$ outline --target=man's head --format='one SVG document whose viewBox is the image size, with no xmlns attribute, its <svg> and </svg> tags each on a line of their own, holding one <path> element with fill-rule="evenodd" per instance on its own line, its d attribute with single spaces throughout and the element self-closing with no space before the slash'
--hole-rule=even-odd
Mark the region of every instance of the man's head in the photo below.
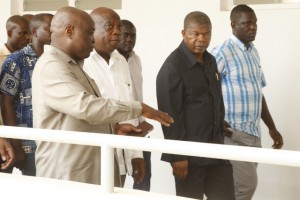
<svg viewBox="0 0 300 200">
<path fill-rule="evenodd" d="M 32 14 L 25 14 L 21 16 L 28 20 L 28 22 L 30 22 L 34 15 Z"/>
<path fill-rule="evenodd" d="M 64 7 L 57 11 L 57 12 L 54 16 L 51 22 L 51 44 L 57 48 L 63 51 L 75 60 L 77 61 L 82 60 L 88 57 L 93 49 L 94 39 L 93 35 L 95 30 L 94 23 L 90 16 L 85 12 L 76 8 L 72 7 Z"/>
<path fill-rule="evenodd" d="M 104 7 L 100 7 L 93 10 L 90 15 L 95 23 L 95 34 L 94 32 L 95 42 L 94 47 L 98 54 L 102 56 L 106 56 L 106 57 L 118 47 L 120 41 L 121 33 L 121 21 L 119 16 L 116 12 L 111 9 Z"/>
<path fill-rule="evenodd" d="M 257 29 L 257 19 L 254 10 L 248 6 L 243 4 L 239 5 L 238 5 L 232 9 L 230 17 L 232 30 L 232 33 L 240 40 L 246 45 L 249 45 L 249 43 L 255 40 Z"/>
<path fill-rule="evenodd" d="M 32 42 L 34 46 L 37 44 L 39 46 L 47 44 L 50 44 L 51 38 L 51 34 L 50 29 L 51 21 L 54 15 L 46 13 L 42 13 L 34 16 L 31 20 L 30 24 L 30 28 L 32 36 L 33 37 Z"/>
<path fill-rule="evenodd" d="M 202 56 L 205 51 L 209 45 L 211 40 L 211 35 L 212 27 L 211 22 L 209 18 L 205 13 L 199 11 L 195 11 L 190 13 L 185 17 L 184 24 L 184 28 L 182 32 L 183 39 L 186 45 L 191 52 L 191 53 L 195 55 L 196 58 L 202 58 Z"/>
<path fill-rule="evenodd" d="M 120 54 L 121 53 L 127 60 L 131 51 L 134 49 L 136 41 L 136 29 L 133 23 L 128 20 L 121 20 L 122 27 L 121 32 L 121 40 L 117 48 Z"/>
<path fill-rule="evenodd" d="M 8 36 L 7 42 L 6 44 L 10 51 L 13 52 L 23 48 L 24 47 L 28 44 L 30 40 L 29 25 L 28 21 L 24 18 L 23 17 L 18 15 L 14 15 L 9 18 L 6 23 L 7 36 Z"/>
</svg>

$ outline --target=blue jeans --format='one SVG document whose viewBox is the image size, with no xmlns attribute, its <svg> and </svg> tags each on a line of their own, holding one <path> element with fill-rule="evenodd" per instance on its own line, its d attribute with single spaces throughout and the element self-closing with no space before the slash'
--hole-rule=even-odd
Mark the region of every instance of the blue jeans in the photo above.
<svg viewBox="0 0 300 200">
<path fill-rule="evenodd" d="M 133 189 L 143 190 L 146 191 L 150 191 L 150 187 L 151 171 L 151 152 L 148 152 L 144 151 L 143 154 L 144 160 L 146 165 L 146 169 L 144 178 L 142 182 L 138 184 L 134 182 L 133 187 Z"/>
</svg>

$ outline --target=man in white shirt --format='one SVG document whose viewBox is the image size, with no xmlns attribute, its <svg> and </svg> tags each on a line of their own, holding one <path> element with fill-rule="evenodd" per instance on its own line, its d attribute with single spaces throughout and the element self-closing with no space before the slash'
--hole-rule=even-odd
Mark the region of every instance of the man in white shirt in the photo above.
<svg viewBox="0 0 300 200">
<path fill-rule="evenodd" d="M 128 20 L 121 20 L 122 25 L 121 34 L 121 40 L 117 48 L 118 52 L 124 56 L 128 63 L 133 85 L 132 86 L 133 90 L 134 98 L 137 101 L 143 102 L 143 95 L 142 88 L 143 82 L 141 61 L 139 57 L 133 50 L 135 46 L 136 40 L 136 28 L 132 22 Z M 144 151 L 143 156 L 145 161 L 146 167 L 145 175 L 143 181 L 139 183 L 134 182 L 133 188 L 146 191 L 150 191 L 151 168 L 151 152 Z M 145 121 L 143 118 L 139 118 L 139 122 Z"/>
<path fill-rule="evenodd" d="M 117 48 L 120 41 L 121 31 L 121 21 L 119 15 L 111 9 L 102 7 L 96 9 L 91 12 L 91 16 L 95 23 L 95 31 L 94 35 L 95 39 L 94 49 L 89 58 L 85 59 L 84 64 L 84 70 L 96 83 L 101 93 L 102 97 L 117 99 L 123 101 L 134 101 L 134 98 L 132 88 L 132 83 L 128 64 L 123 56 L 116 51 Z M 145 164 L 142 152 L 137 151 L 117 149 L 117 153 L 122 185 L 123 187 L 127 173 L 131 174 L 134 170 L 134 181 L 140 183 L 143 179 L 145 171 Z M 125 122 L 130 123 L 136 127 L 139 123 L 138 118 L 131 120 Z"/>
</svg>

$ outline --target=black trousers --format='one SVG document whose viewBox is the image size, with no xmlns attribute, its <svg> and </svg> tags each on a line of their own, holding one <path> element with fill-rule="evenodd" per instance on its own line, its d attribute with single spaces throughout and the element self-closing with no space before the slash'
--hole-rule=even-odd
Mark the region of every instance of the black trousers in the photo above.
<svg viewBox="0 0 300 200">
<path fill-rule="evenodd" d="M 175 177 L 176 189 L 176 195 L 185 197 L 198 199 L 202 200 L 205 194 L 208 200 L 235 200 L 234 189 L 233 175 L 232 166 L 229 164 L 215 164 L 217 165 L 201 166 L 189 166 L 188 171 L 188 177 L 184 180 L 177 180 Z"/>
</svg>

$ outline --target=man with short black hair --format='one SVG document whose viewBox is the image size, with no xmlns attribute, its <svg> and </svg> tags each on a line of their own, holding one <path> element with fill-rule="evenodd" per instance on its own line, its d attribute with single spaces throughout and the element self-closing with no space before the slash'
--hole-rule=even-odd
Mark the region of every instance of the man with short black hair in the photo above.
<svg viewBox="0 0 300 200">
<path fill-rule="evenodd" d="M 260 123 L 262 119 L 269 129 L 269 133 L 274 142 L 272 147 L 279 150 L 283 145 L 283 138 L 276 128 L 275 124 L 269 112 L 265 98 L 262 92 L 262 88 L 266 86 L 265 78 L 262 69 L 258 52 L 253 43 L 255 39 L 257 30 L 257 19 L 254 10 L 246 5 L 242 4 L 236 6 L 232 9 L 230 17 L 232 32 L 232 36 L 221 45 L 214 48 L 212 52 L 216 59 L 220 75 L 225 106 L 225 120 L 229 123 L 225 123 L 225 144 L 242 146 L 261 147 L 261 128 Z M 233 167 L 233 171 L 235 187 L 235 195 L 237 200 L 251 200 L 256 188 L 258 180 L 257 175 L 257 163 L 235 161 L 231 161 Z"/>
<path fill-rule="evenodd" d="M 134 99 L 138 101 L 143 102 L 143 93 L 142 89 L 143 85 L 142 68 L 140 57 L 135 53 L 134 49 L 136 41 L 136 28 L 132 22 L 124 19 L 120 21 L 122 25 L 121 32 L 121 39 L 117 49 L 119 53 L 123 55 L 127 61 L 129 66 L 130 75 L 132 80 L 132 90 Z M 134 181 L 133 188 L 146 191 L 150 191 L 151 169 L 151 152 L 143 151 L 143 155 L 145 163 L 145 174 L 144 179 L 140 182 Z M 144 120 L 143 118 L 138 118 L 140 124 Z M 138 171 L 133 170 L 136 172 Z"/>
<path fill-rule="evenodd" d="M 184 20 L 184 27 L 182 31 L 183 42 L 167 57 L 157 76 L 156 85 L 158 107 L 170 113 L 174 118 L 175 123 L 168 127 L 162 127 L 165 139 L 222 144 L 224 144 L 224 135 L 223 131 L 224 115 L 224 107 L 221 88 L 221 83 L 215 58 L 206 50 L 210 43 L 212 31 L 212 26 L 209 18 L 204 12 L 196 11 L 188 14 Z M 235 200 L 234 194 L 232 170 L 232 166 L 228 160 L 214 159 L 210 158 L 186 156 L 187 155 L 162 154 L 162 160 L 170 163 L 172 167 L 176 186 L 176 195 L 203 200 L 205 194 L 209 200 Z"/>
<path fill-rule="evenodd" d="M 26 127 L 32 128 L 33 119 L 32 114 L 32 95 L 31 90 L 32 86 L 31 81 L 31 76 L 38 58 L 44 52 L 44 45 L 50 43 L 50 24 L 53 14 L 44 13 L 38 14 L 33 17 L 30 24 L 30 28 L 32 35 L 32 42 L 20 50 L 9 55 L 3 63 L 0 77 L 1 109 L 4 125 Z M 25 140 L 11 139 L 11 141 L 16 157 L 15 167 L 21 170 L 23 175 L 28 175 L 35 176 L 36 172 L 35 167 L 35 153 L 36 145 L 34 141 L 30 140 Z"/>
</svg>

